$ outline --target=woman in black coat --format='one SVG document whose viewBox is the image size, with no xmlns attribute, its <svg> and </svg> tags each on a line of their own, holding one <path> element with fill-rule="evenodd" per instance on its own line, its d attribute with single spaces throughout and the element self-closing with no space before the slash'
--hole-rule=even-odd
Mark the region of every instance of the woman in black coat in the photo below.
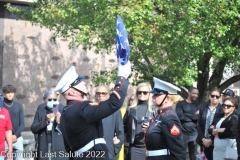
<svg viewBox="0 0 240 160">
<path fill-rule="evenodd" d="M 38 142 L 37 140 L 38 147 L 37 152 L 36 159 L 41 160 L 52 160 L 65 159 L 67 160 L 69 157 L 65 150 L 64 145 L 63 138 L 60 131 L 56 125 L 60 124 L 60 118 L 63 108 L 61 104 L 60 106 L 57 98 L 57 94 L 53 91 L 47 91 L 44 95 L 45 105 L 46 103 L 45 107 L 42 107 L 38 109 L 34 118 L 34 120 L 31 126 L 31 130 L 33 133 L 38 135 Z M 59 105 L 58 111 L 55 113 L 53 113 L 53 106 L 55 105 Z"/>
<path fill-rule="evenodd" d="M 224 113 L 224 115 L 220 120 L 216 121 L 214 121 L 208 130 L 210 134 L 214 136 L 214 145 L 213 156 L 213 160 L 217 160 L 224 159 L 225 155 L 226 147 L 227 147 L 229 143 L 234 144 L 235 140 L 237 136 L 237 126 L 238 118 L 234 113 L 234 112 L 237 108 L 238 107 L 237 102 L 235 98 L 230 97 L 226 99 L 225 99 L 222 105 Z"/>
<path fill-rule="evenodd" d="M 137 85 L 136 93 L 134 99 L 135 101 L 129 106 L 123 119 L 125 136 L 126 137 L 125 144 L 125 160 L 145 160 L 146 146 L 145 148 L 144 139 L 144 132 L 142 129 L 142 121 L 146 121 L 146 123 L 150 121 L 154 116 L 153 108 L 150 91 L 152 90 L 150 83 L 144 82 Z"/>
<path fill-rule="evenodd" d="M 212 123 L 213 121 L 217 121 L 223 117 L 223 111 L 222 107 L 220 103 L 221 91 L 219 88 L 216 87 L 212 89 L 209 94 L 210 103 L 207 104 L 201 107 L 199 112 L 199 116 L 198 120 L 197 125 L 198 136 L 196 140 L 199 145 L 203 147 L 205 155 L 206 156 L 208 160 L 213 160 L 213 137 L 208 133 L 208 129 Z"/>
</svg>

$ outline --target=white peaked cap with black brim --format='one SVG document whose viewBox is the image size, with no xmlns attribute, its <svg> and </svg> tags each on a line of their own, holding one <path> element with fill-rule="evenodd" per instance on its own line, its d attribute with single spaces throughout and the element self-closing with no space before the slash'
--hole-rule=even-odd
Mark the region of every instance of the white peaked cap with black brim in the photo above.
<svg viewBox="0 0 240 160">
<path fill-rule="evenodd" d="M 77 75 L 76 70 L 74 66 L 71 66 L 63 76 L 59 82 L 58 83 L 54 90 L 55 92 L 59 92 L 62 93 L 66 91 L 70 88 L 71 88 L 71 84 L 78 78 L 78 73 Z"/>
<path fill-rule="evenodd" d="M 177 92 L 182 90 L 178 87 L 170 83 L 159 79 L 155 77 L 153 77 L 154 85 L 154 87 L 152 91 L 150 91 L 150 93 L 155 94 L 169 94 L 174 95 L 178 94 Z"/>
</svg>

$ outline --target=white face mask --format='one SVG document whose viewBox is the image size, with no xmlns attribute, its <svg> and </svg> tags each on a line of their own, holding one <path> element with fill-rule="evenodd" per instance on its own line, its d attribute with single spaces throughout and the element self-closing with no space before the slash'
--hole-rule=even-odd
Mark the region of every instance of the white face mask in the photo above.
<svg viewBox="0 0 240 160">
<path fill-rule="evenodd" d="M 51 109 L 53 108 L 53 105 L 59 105 L 59 103 L 60 102 L 56 101 L 50 100 L 52 101 L 47 101 L 47 107 Z"/>
</svg>

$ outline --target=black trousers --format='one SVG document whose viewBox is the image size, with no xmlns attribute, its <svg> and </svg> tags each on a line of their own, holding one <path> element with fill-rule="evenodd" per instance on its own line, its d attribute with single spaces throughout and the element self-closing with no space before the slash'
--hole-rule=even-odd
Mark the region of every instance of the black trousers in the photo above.
<svg viewBox="0 0 240 160">
<path fill-rule="evenodd" d="M 197 143 L 196 145 L 195 141 L 190 141 L 192 142 L 188 142 L 187 146 L 188 146 L 189 155 L 189 159 L 192 160 L 196 160 L 197 151 L 196 153 L 197 147 Z"/>
<path fill-rule="evenodd" d="M 130 160 L 130 154 L 129 151 L 130 153 L 129 149 L 130 151 L 129 144 L 124 144 L 124 160 Z"/>
<path fill-rule="evenodd" d="M 198 146 L 195 140 L 196 140 L 197 136 L 197 133 L 196 135 L 192 135 L 184 134 L 183 132 L 183 139 L 185 144 L 184 145 L 186 149 L 188 146 L 189 158 L 190 160 L 194 160 L 198 159 L 196 158 L 197 152 L 197 148 Z"/>
<path fill-rule="evenodd" d="M 204 153 L 208 160 L 213 160 L 213 150 L 214 148 L 211 144 L 211 146 L 207 148 L 205 146 L 204 149 Z"/>
</svg>

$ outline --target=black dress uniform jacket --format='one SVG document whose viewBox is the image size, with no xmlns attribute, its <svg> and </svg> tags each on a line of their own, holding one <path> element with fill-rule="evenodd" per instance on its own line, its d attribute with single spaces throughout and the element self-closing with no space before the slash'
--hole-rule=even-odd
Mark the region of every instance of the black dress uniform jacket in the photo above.
<svg viewBox="0 0 240 160">
<path fill-rule="evenodd" d="M 121 77 L 117 77 L 116 84 L 114 89 L 108 100 L 97 103 L 92 103 L 89 101 L 78 102 L 74 104 L 71 102 L 65 107 L 61 116 L 61 120 L 60 128 L 64 138 L 65 143 L 65 147 L 68 152 L 73 152 L 78 150 L 83 147 L 91 141 L 98 138 L 103 138 L 103 134 L 102 119 L 112 114 L 122 107 L 125 98 L 129 83 L 125 78 Z M 87 159 L 108 159 L 107 150 L 106 144 L 96 144 L 91 149 L 84 153 L 83 158 L 81 154 L 74 157 L 74 159 L 82 159 L 80 160 Z M 92 154 L 88 154 L 90 150 Z"/>
<path fill-rule="evenodd" d="M 47 125 L 48 125 L 46 122 L 47 108 L 45 104 L 45 107 L 42 107 L 37 110 L 35 115 L 34 120 L 31 126 L 31 131 L 35 134 L 37 134 L 37 141 L 36 143 L 38 144 L 37 155 L 35 155 L 35 159 L 42 160 L 49 160 L 49 156 L 52 156 L 51 160 L 57 160 L 59 159 L 66 160 L 69 158 L 65 156 L 66 152 L 64 146 L 63 138 L 61 134 L 56 129 L 57 124 L 56 121 L 54 121 L 51 134 L 52 140 L 52 154 L 48 154 L 48 138 Z M 59 105 L 59 112 L 61 113 L 63 109 L 63 105 Z"/>
<path fill-rule="evenodd" d="M 179 120 L 175 112 L 172 108 L 173 107 L 169 107 L 162 110 L 159 110 L 159 113 L 150 125 L 146 132 L 145 137 L 145 141 L 147 150 L 150 151 L 156 150 L 167 149 L 170 151 L 169 155 L 151 156 L 147 157 L 148 160 L 186 160 L 186 153 L 184 145 L 183 140 L 180 121 Z"/>
</svg>

